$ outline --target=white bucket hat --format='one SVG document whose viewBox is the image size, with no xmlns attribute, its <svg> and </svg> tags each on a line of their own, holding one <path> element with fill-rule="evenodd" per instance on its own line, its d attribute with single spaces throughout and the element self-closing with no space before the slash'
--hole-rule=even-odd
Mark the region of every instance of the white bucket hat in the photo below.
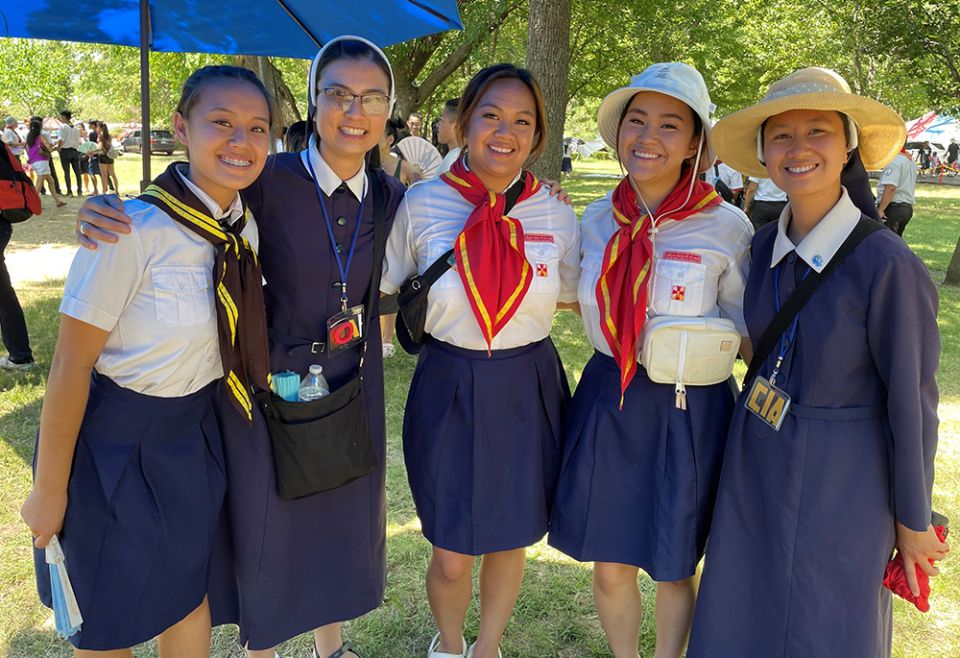
<svg viewBox="0 0 960 658">
<path fill-rule="evenodd" d="M 793 110 L 816 110 L 841 112 L 853 123 L 859 134 L 851 137 L 848 149 L 857 145 L 865 168 L 869 170 L 881 170 L 894 158 L 904 144 L 906 129 L 903 120 L 896 112 L 877 101 L 852 93 L 847 82 L 836 72 L 826 68 L 808 67 L 797 71 L 773 83 L 760 102 L 726 116 L 716 124 L 713 135 L 715 147 L 724 162 L 741 173 L 758 178 L 765 178 L 769 175 L 759 156 L 758 135 L 762 125 L 770 117 Z"/>
<path fill-rule="evenodd" d="M 313 115 L 316 105 L 318 92 L 317 85 L 317 67 L 322 56 L 332 45 L 342 41 L 358 41 L 368 46 L 381 58 L 389 72 L 389 89 L 388 93 L 390 100 L 387 116 L 392 116 L 396 99 L 394 74 L 389 60 L 385 54 L 377 45 L 365 38 L 354 35 L 343 35 L 335 37 L 325 44 L 319 51 L 312 62 L 310 69 L 308 81 L 308 114 Z"/>
<path fill-rule="evenodd" d="M 684 63 L 676 62 L 654 64 L 632 78 L 629 85 L 618 89 L 608 94 L 600 104 L 597 118 L 599 134 L 608 147 L 616 153 L 619 123 L 624 108 L 637 93 L 644 91 L 657 92 L 674 98 L 688 105 L 701 121 L 706 150 L 700 157 L 699 171 L 703 172 L 711 167 L 716 157 L 711 135 L 711 121 L 710 116 L 715 109 L 702 76 L 696 69 Z"/>
</svg>

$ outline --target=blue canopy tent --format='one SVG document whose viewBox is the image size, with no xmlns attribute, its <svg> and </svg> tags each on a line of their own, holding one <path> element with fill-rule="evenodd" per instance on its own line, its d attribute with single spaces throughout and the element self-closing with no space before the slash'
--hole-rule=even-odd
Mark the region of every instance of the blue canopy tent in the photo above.
<svg viewBox="0 0 960 658">
<path fill-rule="evenodd" d="M 0 36 L 87 42 L 140 47 L 142 132 L 149 136 L 149 51 L 255 55 L 312 58 L 324 42 L 340 34 L 357 34 L 383 46 L 442 31 L 463 28 L 455 0 L 362 0 L 352 3 L 347 0 L 241 0 L 229 3 L 215 0 L 22 0 L 0 9 Z M 150 181 L 149 140 L 144 139 L 143 180 Z"/>
</svg>

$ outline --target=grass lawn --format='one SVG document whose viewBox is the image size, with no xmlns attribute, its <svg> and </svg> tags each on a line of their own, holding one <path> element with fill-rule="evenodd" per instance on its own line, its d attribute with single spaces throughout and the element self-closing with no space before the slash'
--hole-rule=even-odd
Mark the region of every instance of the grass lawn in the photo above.
<svg viewBox="0 0 960 658">
<path fill-rule="evenodd" d="M 0 657 L 70 656 L 68 645 L 55 636 L 51 614 L 36 601 L 29 534 L 17 512 L 29 489 L 33 441 L 57 329 L 62 280 L 22 284 L 18 291 L 25 309 L 39 368 L 30 373 L 0 374 L 0 652 Z M 347 624 L 346 632 L 367 658 L 415 658 L 423 655 L 435 630 L 422 585 L 430 549 L 421 535 L 404 473 L 400 435 L 403 407 L 415 360 L 400 353 L 386 363 L 386 396 L 388 427 L 388 542 L 389 584 L 384 605 L 365 617 Z M 516 610 L 504 638 L 503 651 L 508 658 L 581 658 L 610 655 L 593 606 L 590 565 L 580 565 L 541 543 L 528 549 L 526 577 Z M 944 349 L 939 376 L 941 429 L 934 506 L 960 524 L 960 289 L 941 287 L 940 322 Z M 898 658 L 955 658 L 960 655 L 960 571 L 953 559 L 947 562 L 935 583 L 931 612 L 925 615 L 897 601 L 894 653 Z M 907 240 L 927 264 L 935 281 L 940 284 L 960 231 L 960 188 L 921 186 L 914 218 L 907 230 Z M 74 198 L 67 210 L 16 227 L 10 251 L 49 243 L 72 244 L 73 215 L 79 202 Z M 616 165 L 609 161 L 575 162 L 577 173 L 565 182 L 579 210 L 615 185 Z M 572 384 L 576 382 L 590 353 L 578 319 L 570 313 L 558 313 L 553 333 Z M 130 154 L 117 161 L 122 192 L 136 193 L 139 176 L 139 156 Z M 234 628 L 215 630 L 213 656 L 241 656 Z M 310 656 L 310 637 L 301 635 L 279 649 L 285 658 Z M 643 622 L 641 655 L 652 655 L 654 629 L 652 613 Z M 652 610 L 654 588 L 649 578 L 640 577 L 647 609 Z M 474 605 L 467 621 L 467 639 L 475 638 L 478 622 Z M 156 656 L 155 642 L 137 649 L 136 656 Z M 154 175 L 172 158 L 154 158 Z M 851 538 L 850 550 L 856 550 L 856 538 Z"/>
</svg>

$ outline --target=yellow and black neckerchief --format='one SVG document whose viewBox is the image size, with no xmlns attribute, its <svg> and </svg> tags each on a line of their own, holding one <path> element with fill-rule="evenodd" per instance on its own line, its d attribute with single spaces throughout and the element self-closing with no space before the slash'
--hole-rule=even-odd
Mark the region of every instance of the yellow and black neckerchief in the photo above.
<svg viewBox="0 0 960 658">
<path fill-rule="evenodd" d="M 234 406 L 248 421 L 252 421 L 251 383 L 265 390 L 269 387 L 269 362 L 261 268 L 256 254 L 241 233 L 246 223 L 247 213 L 245 206 L 243 216 L 230 226 L 224 226 L 211 216 L 207 208 L 188 187 L 174 169 L 182 163 L 172 163 L 165 172 L 156 178 L 138 198 L 161 209 L 177 222 L 213 244 L 216 250 L 213 278 L 216 297 L 219 346 L 227 391 Z"/>
</svg>

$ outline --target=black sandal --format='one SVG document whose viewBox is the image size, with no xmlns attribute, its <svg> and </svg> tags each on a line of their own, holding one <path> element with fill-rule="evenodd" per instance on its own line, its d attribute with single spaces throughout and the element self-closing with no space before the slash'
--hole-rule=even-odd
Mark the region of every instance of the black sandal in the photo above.
<svg viewBox="0 0 960 658">
<path fill-rule="evenodd" d="M 355 650 L 354 652 L 349 641 L 342 643 L 342 646 L 327 658 L 342 658 L 345 653 L 352 651 L 358 658 L 363 658 Z M 313 658 L 318 658 L 319 655 L 314 644 L 313 654 Z"/>
</svg>

